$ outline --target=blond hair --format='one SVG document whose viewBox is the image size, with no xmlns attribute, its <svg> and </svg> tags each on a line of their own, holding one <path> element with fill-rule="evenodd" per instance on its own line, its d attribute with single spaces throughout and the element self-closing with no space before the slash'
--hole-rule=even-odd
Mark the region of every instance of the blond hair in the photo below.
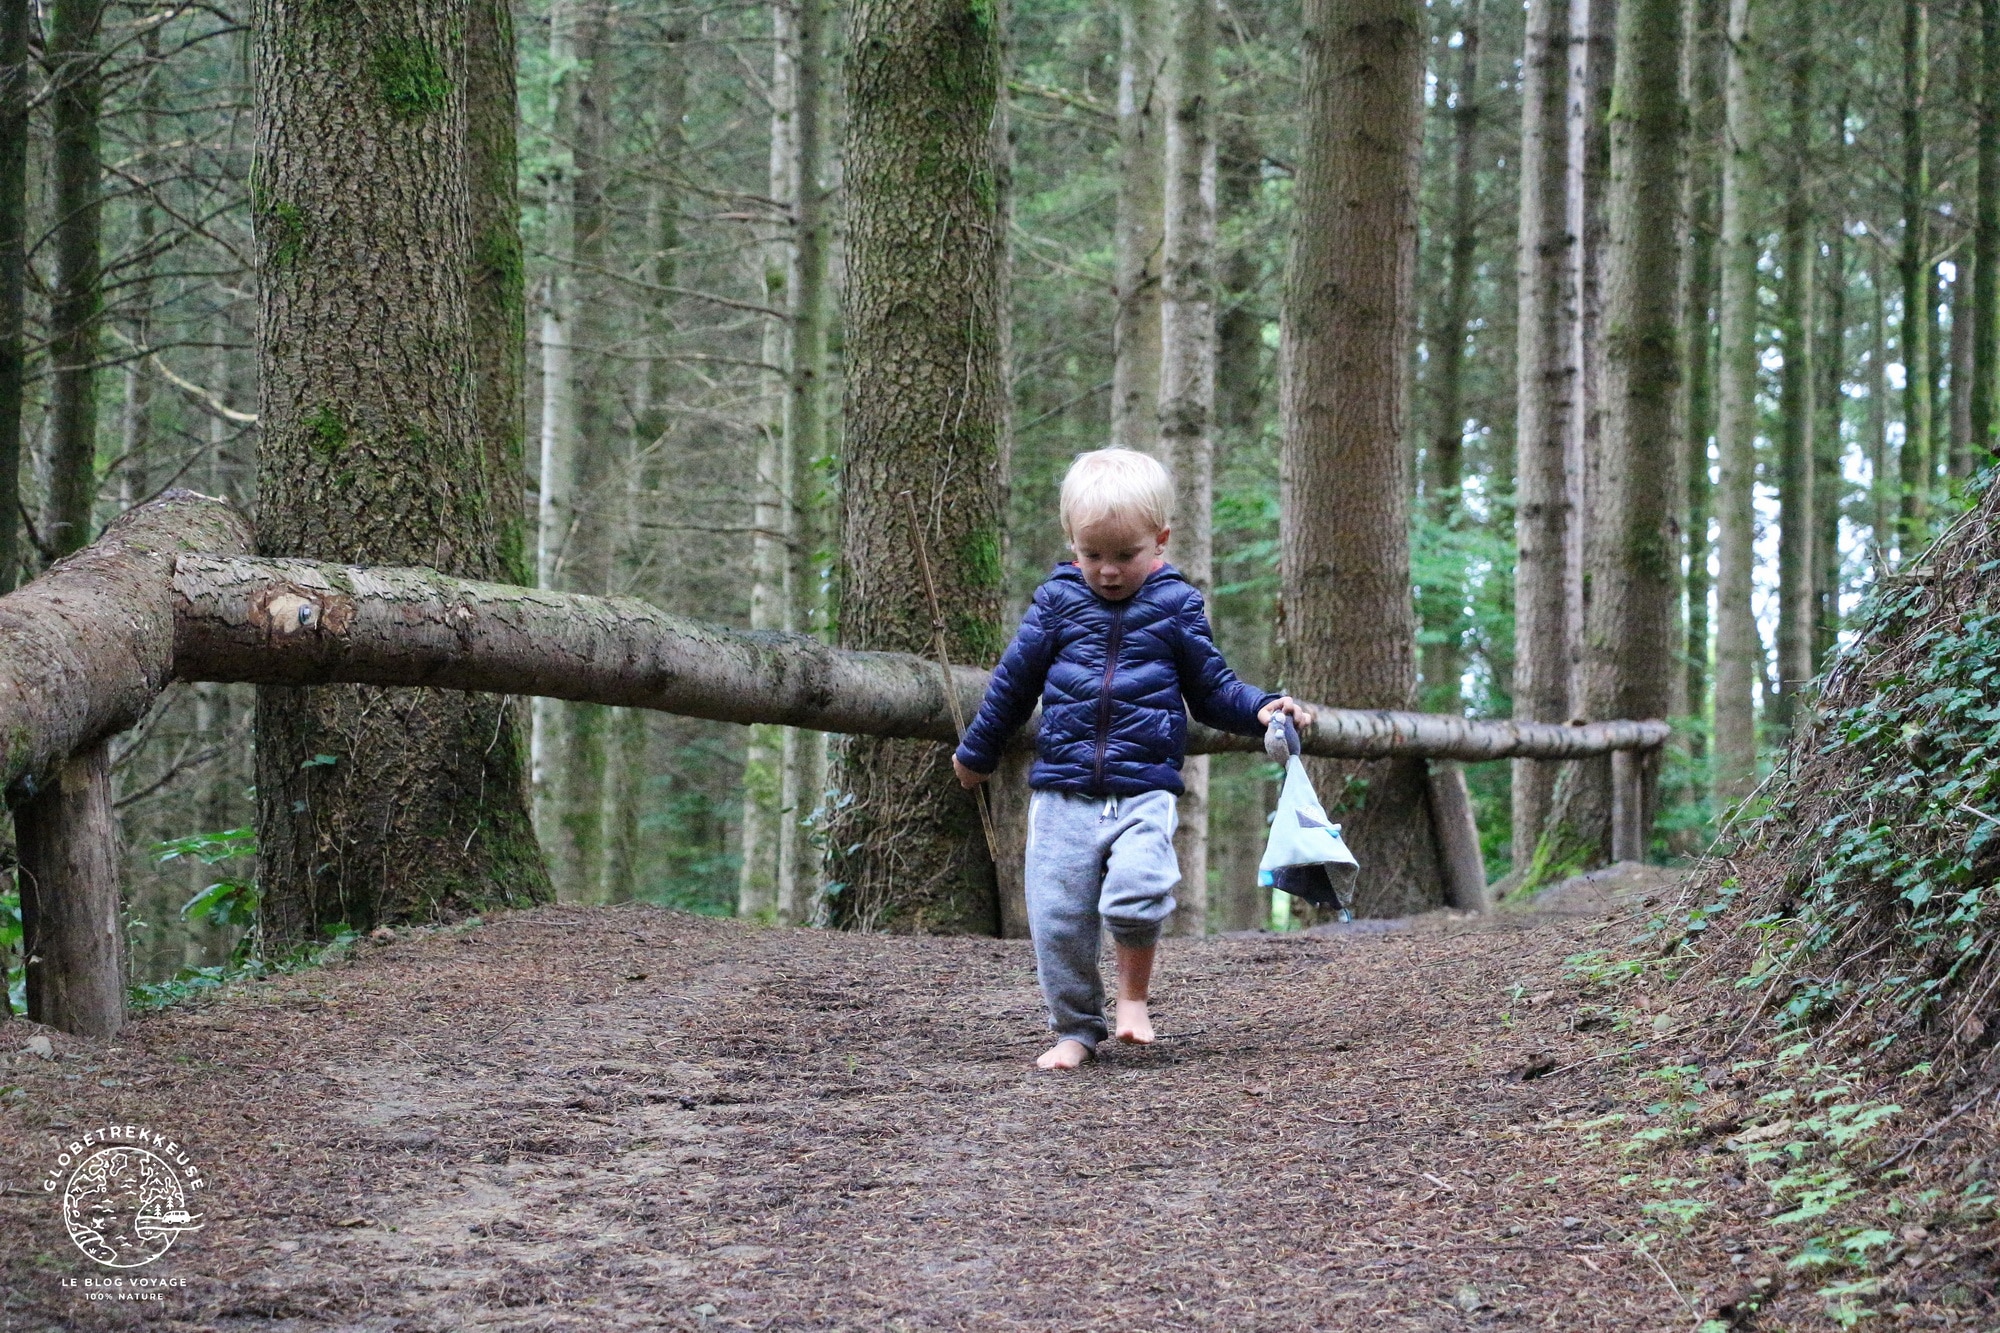
<svg viewBox="0 0 2000 1333">
<path fill-rule="evenodd" d="M 1122 448 L 1107 448 L 1077 455 L 1063 481 L 1060 493 L 1060 517 L 1065 534 L 1073 539 L 1078 530 L 1112 517 L 1129 517 L 1142 521 L 1153 533 L 1170 527 L 1174 502 L 1174 488 L 1169 474 L 1159 461 L 1138 451 Z"/>
</svg>

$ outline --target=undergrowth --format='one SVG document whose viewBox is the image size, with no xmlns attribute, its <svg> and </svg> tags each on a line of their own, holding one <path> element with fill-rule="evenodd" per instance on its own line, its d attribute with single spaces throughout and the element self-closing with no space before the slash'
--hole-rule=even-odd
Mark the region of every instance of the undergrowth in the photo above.
<svg viewBox="0 0 2000 1333">
<path fill-rule="evenodd" d="M 1657 912 L 1625 950 L 1578 955 L 1571 976 L 1632 1042 L 1622 1053 L 1632 1061 L 1674 1054 L 1638 1083 L 1649 1091 L 1633 1108 L 1576 1127 L 1633 1157 L 1625 1183 L 1648 1230 L 1632 1240 L 1642 1247 L 1687 1239 L 1724 1245 L 1747 1285 L 1718 1309 L 1693 1313 L 1709 1333 L 1750 1326 L 1766 1310 L 1810 1292 L 1817 1315 L 1841 1327 L 1993 1310 L 2000 1069 L 1994 1057 L 2000 975 L 2000 501 L 1989 474 L 1978 502 L 1918 560 L 1880 582 L 1853 622 L 1859 634 L 1805 701 L 1799 733 L 1756 794 L 1738 808 L 1720 851 L 1697 871 L 1681 904 Z"/>
</svg>

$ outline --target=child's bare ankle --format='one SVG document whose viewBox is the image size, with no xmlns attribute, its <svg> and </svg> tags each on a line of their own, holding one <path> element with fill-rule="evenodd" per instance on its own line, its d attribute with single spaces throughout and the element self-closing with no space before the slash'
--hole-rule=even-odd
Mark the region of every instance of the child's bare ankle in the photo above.
<svg viewBox="0 0 2000 1333">
<path fill-rule="evenodd" d="M 1116 1036 L 1119 1041 L 1131 1044 L 1152 1044 L 1156 1039 L 1146 1000 L 1130 1000 L 1120 998 L 1116 1006 Z"/>
<path fill-rule="evenodd" d="M 1045 1070 L 1074 1070 L 1081 1066 L 1092 1054 L 1090 1048 L 1074 1038 L 1064 1038 L 1039 1056 L 1036 1063 L 1038 1068 Z"/>
</svg>

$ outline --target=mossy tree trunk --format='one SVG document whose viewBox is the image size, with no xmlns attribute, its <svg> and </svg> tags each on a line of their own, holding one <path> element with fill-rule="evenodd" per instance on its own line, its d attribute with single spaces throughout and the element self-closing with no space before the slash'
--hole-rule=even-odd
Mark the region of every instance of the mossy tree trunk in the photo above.
<svg viewBox="0 0 2000 1333">
<path fill-rule="evenodd" d="M 1995 453 L 1995 393 L 2000 390 L 2000 0 L 1978 0 L 1980 82 L 1977 128 L 1972 316 L 1972 373 L 1968 404 L 1972 456 L 1975 470 L 1984 466 Z"/>
<path fill-rule="evenodd" d="M 97 427 L 96 366 L 101 319 L 101 226 L 102 206 L 99 115 L 103 80 L 98 42 L 103 0 L 54 0 L 49 6 L 45 56 L 51 83 L 54 285 L 50 296 L 48 356 L 51 382 L 47 488 L 40 526 L 41 541 L 52 558 L 80 549 L 89 542 L 95 496 Z"/>
<path fill-rule="evenodd" d="M 749 593 L 749 628 L 759 631 L 794 628 L 791 603 L 792 481 L 786 429 L 791 338 L 787 309 L 795 240 L 793 216 L 800 185 L 796 145 L 797 89 L 797 25 L 790 0 L 782 0 L 770 8 L 772 57 L 769 86 L 768 197 L 775 205 L 762 246 L 762 302 L 771 312 L 763 317 L 762 359 L 765 365 L 762 420 L 758 421 L 751 498 L 751 575 Z M 745 749 L 737 912 L 743 916 L 771 916 L 777 909 L 785 736 L 781 727 L 752 726 Z"/>
<path fill-rule="evenodd" d="M 1523 68 L 1518 240 L 1517 306 L 1515 657 L 1512 684 L 1513 716 L 1530 721 L 1567 722 L 1573 713 L 1572 648 L 1580 628 L 1573 620 L 1569 556 L 1580 520 L 1568 466 L 1578 401 L 1577 369 L 1571 355 L 1575 311 L 1571 257 L 1577 241 L 1568 226 L 1566 102 L 1570 0 L 1532 0 L 1527 13 Z M 1528 870 L 1546 820 L 1556 772 L 1552 765 L 1522 759 L 1512 769 L 1512 856 L 1516 872 Z"/>
<path fill-rule="evenodd" d="M 1170 554 L 1176 565 L 1205 596 L 1213 592 L 1214 411 L 1216 387 L 1215 253 L 1217 220 L 1215 120 L 1215 0 L 1174 0 L 1169 8 L 1168 111 L 1165 153 L 1165 210 L 1160 338 L 1159 449 L 1175 480 L 1176 504 Z M 1207 756 L 1188 756 L 1182 771 L 1184 788 L 1174 840 L 1183 877 L 1171 930 L 1182 935 L 1204 935 L 1208 919 L 1210 761 Z"/>
<path fill-rule="evenodd" d="M 1842 473 L 1848 353 L 1849 284 L 1847 238 L 1848 214 L 1841 195 L 1830 189 L 1820 222 L 1826 241 L 1822 315 L 1815 365 L 1822 382 L 1816 397 L 1818 420 L 1815 431 L 1814 466 L 1815 513 L 1812 558 L 1812 670 L 1816 675 L 1828 665 L 1841 623 L 1839 599 L 1841 563 L 1839 532 L 1845 483 Z M 1844 140 L 1849 105 L 1844 95 L 1836 103 L 1825 180 L 1836 182 L 1851 161 Z"/>
<path fill-rule="evenodd" d="M 832 7 L 827 0 L 800 0 L 796 16 L 797 53 L 793 142 L 796 157 L 791 266 L 787 287 L 789 330 L 785 419 L 787 510 L 792 547 L 787 553 L 787 630 L 812 633 L 816 625 L 822 460 L 828 451 L 826 385 L 832 304 L 828 287 L 831 226 L 825 191 L 829 47 Z M 825 748 L 823 735 L 786 728 L 780 761 L 776 912 L 781 923 L 799 924 L 812 918 L 817 877 L 816 851 L 808 841 L 804 817 L 816 804 L 822 784 Z"/>
<path fill-rule="evenodd" d="M 1114 250 L 1116 307 L 1110 444 L 1152 453 L 1158 449 L 1158 392 L 1161 368 L 1161 322 L 1167 96 L 1164 80 L 1167 46 L 1163 22 L 1166 0 L 1119 0 L 1120 47 L 1117 111 L 1118 169 Z"/>
<path fill-rule="evenodd" d="M 851 13 L 847 72 L 848 326 L 839 640 L 843 646 L 933 653 L 931 625 L 902 495 L 912 491 L 937 574 L 951 655 L 960 664 L 991 664 L 1001 648 L 1000 476 L 1003 428 L 999 208 L 992 128 L 1000 75 L 1000 38 L 993 8 L 981 0 L 861 0 Z M 972 799 L 953 782 L 948 751 L 934 744 L 853 737 L 838 742 L 827 868 L 833 920 L 852 927 L 994 933 L 999 925 L 994 876 Z"/>
<path fill-rule="evenodd" d="M 421 565 L 492 580 L 518 576 L 518 545 L 509 551 L 519 492 L 496 489 L 489 446 L 478 437 L 484 366 L 474 345 L 475 216 L 492 218 L 491 200 L 474 209 L 469 181 L 469 95 L 493 96 L 492 79 L 474 79 L 466 50 L 474 19 L 468 3 L 394 4 L 359 11 L 291 0 L 266 0 L 257 7 L 259 120 L 255 207 L 262 278 L 259 543 L 263 553 L 376 564 Z M 436 918 L 545 898 L 547 886 L 523 798 L 513 713 L 503 699 L 459 692 L 351 687 L 259 688 L 257 782 L 265 931 L 275 945 L 319 935 L 337 924 Z M 489 190 L 499 169 L 476 173 Z"/>
<path fill-rule="evenodd" d="M 1603 419 L 1591 556 L 1592 586 L 1585 624 L 1583 697 L 1586 716 L 1659 718 L 1668 713 L 1673 693 L 1676 597 L 1679 589 L 1677 502 L 1676 396 L 1680 385 L 1679 246 L 1659 244 L 1659 235 L 1678 236 L 1686 118 L 1681 86 L 1682 0 L 1621 0 L 1612 106 L 1605 279 Z M 1593 864 L 1613 856 L 1611 764 L 1608 759 L 1581 761 L 1571 773 L 1554 822 Z M 1658 772 L 1649 765 L 1641 805 L 1649 800 Z"/>
<path fill-rule="evenodd" d="M 1811 558 L 1815 531 L 1814 460 L 1815 392 L 1813 336 L 1818 239 L 1812 198 L 1813 36 L 1815 0 L 1794 0 L 1787 16 L 1783 71 L 1787 90 L 1787 147 L 1782 159 L 1782 274 L 1778 320 L 1783 356 L 1778 447 L 1779 530 L 1777 656 L 1777 693 L 1770 703 L 1768 722 L 1780 736 L 1791 727 L 1795 695 L 1812 676 Z"/>
<path fill-rule="evenodd" d="M 1730 0 L 1726 48 L 1718 310 L 1718 484 L 1715 496 L 1718 525 L 1717 629 L 1714 709 L 1715 783 L 1718 796 L 1731 801 L 1747 794 L 1756 782 L 1757 754 L 1753 684 L 1761 670 L 1762 649 L 1752 606 L 1756 408 L 1756 353 L 1758 229 L 1754 195 L 1757 106 L 1750 83 L 1750 0 Z"/>
<path fill-rule="evenodd" d="M 1935 279 L 1927 257 L 1929 190 L 1928 158 L 1925 140 L 1925 114 L 1928 91 L 1928 4 L 1923 0 L 1905 0 L 1902 31 L 1902 237 L 1898 264 L 1903 294 L 1899 353 L 1905 371 L 1903 393 L 1904 436 L 1900 454 L 1899 554 L 1906 560 L 1921 547 L 1928 517 L 1932 467 L 1932 421 L 1931 332 L 1935 300 Z"/>
<path fill-rule="evenodd" d="M 1463 477 L 1465 364 L 1479 239 L 1478 182 L 1481 100 L 1481 0 L 1461 0 L 1457 17 L 1460 62 L 1448 113 L 1453 133 L 1452 174 L 1447 239 L 1449 254 L 1445 289 L 1438 325 L 1432 337 L 1435 361 L 1435 424 L 1426 452 L 1425 493 L 1432 521 L 1443 529 L 1459 515 Z M 1448 578 L 1440 589 L 1425 588 L 1428 616 L 1422 666 L 1426 708 L 1436 711 L 1460 712 L 1465 588 L 1461 578 Z"/>
<path fill-rule="evenodd" d="M 1280 564 L 1286 689 L 1357 708 L 1407 708 L 1414 699 L 1416 624 L 1410 592 L 1405 436 L 1409 387 L 1406 370 L 1413 324 L 1418 154 L 1421 129 L 1425 30 L 1421 7 L 1412 0 L 1307 0 L 1304 27 L 1302 148 L 1296 185 L 1297 232 L 1286 290 Z M 1347 837 L 1363 867 L 1354 909 L 1363 915 L 1394 916 L 1443 904 L 1443 883 L 1422 762 L 1399 759 L 1368 765 L 1314 765 L 1319 789 L 1331 809 L 1346 808 Z"/>
<path fill-rule="evenodd" d="M 26 351 L 25 328 L 28 129 L 33 86 L 29 41 L 32 19 L 31 0 L 0 0 L 0 594 L 13 588 L 23 565 L 19 517 Z"/>
<path fill-rule="evenodd" d="M 1709 451 L 1715 423 L 1713 309 L 1716 293 L 1718 163 L 1715 144 L 1721 127 L 1719 72 L 1722 6 L 1717 0 L 1690 0 L 1686 34 L 1691 133 L 1688 139 L 1685 215 L 1688 233 L 1683 306 L 1684 403 L 1682 425 L 1686 495 L 1686 537 L 1685 708 L 1697 724 L 1687 734 L 1687 748 L 1696 772 L 1708 749 L 1706 728 L 1709 694 L 1710 617 L 1709 528 L 1712 510 Z"/>
</svg>

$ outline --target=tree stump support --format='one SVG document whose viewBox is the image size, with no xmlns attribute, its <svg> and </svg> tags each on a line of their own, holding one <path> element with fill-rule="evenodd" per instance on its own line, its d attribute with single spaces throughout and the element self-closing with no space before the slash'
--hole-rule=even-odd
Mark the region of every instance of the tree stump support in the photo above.
<svg viewBox="0 0 2000 1333">
<path fill-rule="evenodd" d="M 1474 810 L 1461 762 L 1435 759 L 1428 761 L 1428 789 L 1433 827 L 1440 851 L 1446 901 L 1453 909 L 1482 913 L 1492 910 Z"/>
<path fill-rule="evenodd" d="M 1641 752 L 1630 750 L 1615 750 L 1610 753 L 1612 782 L 1612 862 L 1643 861 L 1645 856 L 1646 828 L 1643 778 L 1645 757 Z"/>
<path fill-rule="evenodd" d="M 108 742 L 101 740 L 59 764 L 52 780 L 14 807 L 29 1019 L 87 1038 L 104 1039 L 115 1035 L 124 1023 L 126 986 L 124 931 L 121 917 L 118 833 L 113 805 Z"/>
</svg>

